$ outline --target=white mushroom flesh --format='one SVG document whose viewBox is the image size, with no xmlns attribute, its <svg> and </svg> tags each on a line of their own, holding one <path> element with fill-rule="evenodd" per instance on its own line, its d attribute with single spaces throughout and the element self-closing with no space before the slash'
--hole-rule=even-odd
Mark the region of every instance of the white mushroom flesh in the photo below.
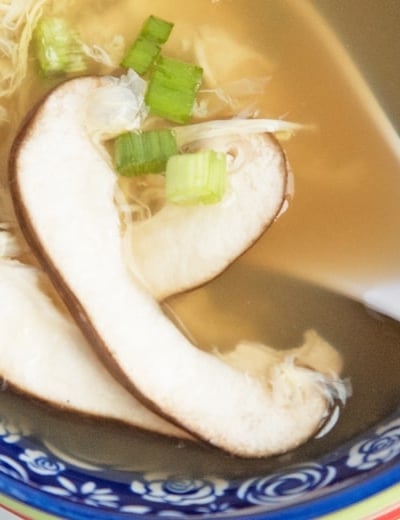
<svg viewBox="0 0 400 520">
<path fill-rule="evenodd" d="M 285 158 L 278 144 L 265 134 L 235 135 L 196 142 L 190 148 L 210 149 L 227 154 L 229 171 L 227 191 L 221 204 L 181 206 L 166 202 L 163 208 L 152 217 L 128 226 L 126 234 L 129 238 L 132 264 L 137 275 L 141 277 L 149 291 L 160 300 L 167 296 L 203 283 L 216 276 L 249 247 L 258 238 L 279 212 L 286 195 L 286 177 Z"/>
<path fill-rule="evenodd" d="M 39 283 L 39 275 L 36 269 L 16 261 L 2 258 L 0 264 L 0 375 L 5 383 L 25 394 L 62 409 L 96 417 L 118 420 L 133 426 L 170 436 L 188 438 L 188 434 L 147 409 L 126 390 L 116 382 L 96 356 L 75 324 L 57 310 L 51 299 L 42 292 Z"/>
<path fill-rule="evenodd" d="M 335 379 L 296 365 L 284 362 L 276 365 L 273 376 L 267 383 L 233 368 L 216 357 L 198 349 L 167 319 L 154 299 L 129 273 L 122 255 L 119 214 L 114 204 L 115 173 L 86 133 L 82 116 L 88 98 L 98 86 L 107 84 L 108 78 L 86 78 L 72 81 L 61 86 L 46 99 L 19 140 L 15 152 L 13 172 L 13 194 L 20 221 L 28 239 L 50 272 L 77 322 L 93 343 L 146 400 L 182 426 L 215 445 L 241 456 L 261 456 L 284 452 L 302 443 L 318 430 L 329 414 Z M 224 234 L 240 232 L 232 226 L 223 230 Z M 240 225 L 246 225 L 246 215 L 242 214 Z M 262 190 L 261 183 L 255 183 L 254 191 Z M 260 211 L 262 205 L 257 203 L 255 210 Z"/>
</svg>

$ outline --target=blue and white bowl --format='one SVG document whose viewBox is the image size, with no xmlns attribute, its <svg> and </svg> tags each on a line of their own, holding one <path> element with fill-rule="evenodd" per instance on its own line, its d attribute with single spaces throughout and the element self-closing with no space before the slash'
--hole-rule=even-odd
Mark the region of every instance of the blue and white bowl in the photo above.
<svg viewBox="0 0 400 520">
<path fill-rule="evenodd" d="M 293 464 L 263 475 L 248 477 L 219 477 L 209 474 L 195 475 L 191 474 L 118 469 L 106 464 L 94 465 L 78 458 L 74 459 L 16 427 L 5 416 L 0 419 L 0 490 L 6 503 L 10 498 L 16 511 L 24 513 L 23 504 L 32 507 L 29 514 L 36 518 L 45 518 L 43 512 L 56 516 L 81 520 L 89 518 L 108 519 L 140 518 L 147 519 L 164 517 L 181 518 L 253 518 L 309 520 L 347 506 L 372 495 L 400 481 L 400 413 L 398 412 L 365 433 L 319 459 Z M 179 443 L 175 448 L 177 457 L 186 455 Z"/>
</svg>

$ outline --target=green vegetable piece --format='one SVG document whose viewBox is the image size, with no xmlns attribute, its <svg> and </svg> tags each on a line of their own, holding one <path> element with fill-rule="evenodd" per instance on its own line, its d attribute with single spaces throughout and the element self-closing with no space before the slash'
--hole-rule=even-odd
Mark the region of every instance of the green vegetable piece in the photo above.
<svg viewBox="0 0 400 520">
<path fill-rule="evenodd" d="M 131 68 L 141 75 L 145 74 L 160 53 L 161 48 L 159 44 L 153 40 L 142 37 L 139 37 L 128 50 L 121 63 L 122 67 Z"/>
<path fill-rule="evenodd" d="M 192 205 L 201 203 L 206 204 L 211 204 L 219 202 L 225 193 L 227 181 L 227 169 L 226 154 L 210 150 L 189 154 L 176 155 L 170 158 L 167 163 L 166 176 L 166 199 L 170 202 L 181 205 Z"/>
<path fill-rule="evenodd" d="M 146 104 L 149 106 L 151 113 L 178 123 L 186 123 L 190 118 L 198 89 L 201 83 L 203 70 L 200 67 L 174 59 L 164 57 L 160 56 L 150 79 L 145 99 Z"/>
<path fill-rule="evenodd" d="M 44 76 L 48 76 L 69 73 L 76 73 L 86 70 L 86 61 L 79 38 L 77 33 L 64 19 L 56 17 L 42 17 L 36 25 L 33 35 L 37 58 L 41 72 Z"/>
<path fill-rule="evenodd" d="M 142 28 L 140 35 L 148 39 L 151 39 L 160 44 L 162 44 L 166 42 L 173 28 L 174 24 L 166 21 L 160 18 L 151 15 L 146 21 Z"/>
<path fill-rule="evenodd" d="M 166 165 L 168 158 L 178 153 L 178 150 L 174 133 L 170 130 L 154 130 L 143 132 L 131 132 L 122 134 L 115 139 L 114 146 L 114 160 L 116 169 L 121 175 L 130 176 L 148 173 L 159 173 L 165 171 Z"/>
<path fill-rule="evenodd" d="M 123 58 L 121 63 L 122 67 L 131 68 L 141 75 L 145 74 L 160 54 L 162 44 L 166 42 L 173 27 L 173 24 L 154 16 L 150 16 L 143 25 L 138 37 L 129 48 Z"/>
</svg>

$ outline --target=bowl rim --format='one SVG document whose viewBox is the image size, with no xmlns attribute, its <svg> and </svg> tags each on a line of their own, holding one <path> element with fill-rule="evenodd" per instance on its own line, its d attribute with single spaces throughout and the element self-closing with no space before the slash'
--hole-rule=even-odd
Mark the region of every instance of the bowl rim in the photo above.
<svg viewBox="0 0 400 520">
<path fill-rule="evenodd" d="M 268 514 L 268 520 L 308 520 L 326 515 L 356 504 L 400 482 L 400 456 L 398 462 L 391 463 L 389 468 L 377 471 L 373 477 L 369 476 L 361 482 L 353 483 L 349 488 L 347 482 L 343 482 L 339 491 L 334 489 L 320 497 L 304 499 L 300 502 L 284 508 L 279 507 L 274 510 L 262 508 L 254 513 L 249 507 L 241 511 L 232 512 L 227 515 L 223 513 L 217 513 L 210 518 L 230 520 L 238 518 L 256 520 L 263 520 Z M 87 520 L 93 518 L 93 508 L 57 497 L 49 495 L 24 483 L 16 481 L 10 477 L 1 475 L 0 482 L 0 493 L 18 503 L 36 510 L 39 514 L 43 513 L 73 520 Z M 126 518 L 149 520 L 160 519 L 157 515 L 145 515 L 120 512 L 116 513 L 109 510 L 96 509 L 96 517 L 100 520 L 119 520 Z"/>
<path fill-rule="evenodd" d="M 230 520 L 239 519 L 260 520 L 268 518 L 268 520 L 310 520 L 314 518 L 318 518 L 356 504 L 393 486 L 400 483 L 400 453 L 394 459 L 376 468 L 366 472 L 361 476 L 351 477 L 335 484 L 304 495 L 297 501 L 291 504 L 279 505 L 273 508 L 262 506 L 247 507 L 226 513 L 211 513 L 185 516 L 185 518 L 208 518 Z M 8 475 L 0 473 L 0 494 L 24 506 L 34 509 L 39 515 L 44 513 L 55 517 L 68 518 L 72 520 L 88 520 L 93 518 L 94 511 L 98 520 L 121 520 L 125 518 L 148 520 L 155 520 L 161 517 L 155 514 L 142 514 L 111 510 L 107 508 L 96 508 L 47 493 L 25 482 L 20 481 Z"/>
</svg>

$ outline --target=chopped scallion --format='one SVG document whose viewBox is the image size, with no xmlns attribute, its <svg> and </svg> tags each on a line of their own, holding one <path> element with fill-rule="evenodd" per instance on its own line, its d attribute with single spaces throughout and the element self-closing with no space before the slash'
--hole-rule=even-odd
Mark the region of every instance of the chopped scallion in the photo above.
<svg viewBox="0 0 400 520">
<path fill-rule="evenodd" d="M 168 158 L 178 153 L 178 150 L 174 134 L 171 130 L 153 130 L 144 132 L 131 132 L 122 134 L 116 138 L 114 145 L 114 154 L 115 166 L 120 175 L 129 176 L 148 173 L 157 173 L 165 171 L 166 165 Z"/>
<path fill-rule="evenodd" d="M 173 24 L 151 15 L 146 21 L 141 30 L 138 37 L 129 48 L 122 60 L 121 65 L 124 67 L 131 68 L 139 74 L 145 74 L 150 67 L 160 54 L 162 44 L 166 42 L 173 27 Z"/>
<path fill-rule="evenodd" d="M 160 56 L 156 64 L 150 80 L 145 100 L 152 113 L 178 123 L 185 123 L 189 120 L 193 107 L 196 95 L 202 79 L 202 69 L 197 66 L 177 60 Z"/>
<path fill-rule="evenodd" d="M 131 68 L 141 75 L 145 74 L 159 54 L 161 49 L 159 44 L 152 40 L 139 36 L 132 46 L 128 50 L 121 63 L 122 67 Z"/>
<path fill-rule="evenodd" d="M 220 152 L 216 152 L 212 150 L 207 150 L 194 153 L 175 155 L 168 160 L 166 172 L 166 197 L 169 202 L 182 205 L 188 205 L 201 203 L 206 204 L 218 203 L 223 197 L 226 188 L 227 176 L 227 170 L 226 155 Z"/>
<path fill-rule="evenodd" d="M 47 76 L 65 73 L 72 73 L 81 72 L 86 69 L 86 62 L 82 47 L 77 34 L 64 19 L 56 17 L 43 17 L 39 21 L 35 28 L 33 36 L 40 69 L 43 75 Z"/>
<path fill-rule="evenodd" d="M 147 19 L 142 28 L 140 35 L 149 39 L 151 39 L 161 44 L 166 42 L 170 34 L 173 27 L 173 23 L 168 22 L 152 15 Z"/>
</svg>

